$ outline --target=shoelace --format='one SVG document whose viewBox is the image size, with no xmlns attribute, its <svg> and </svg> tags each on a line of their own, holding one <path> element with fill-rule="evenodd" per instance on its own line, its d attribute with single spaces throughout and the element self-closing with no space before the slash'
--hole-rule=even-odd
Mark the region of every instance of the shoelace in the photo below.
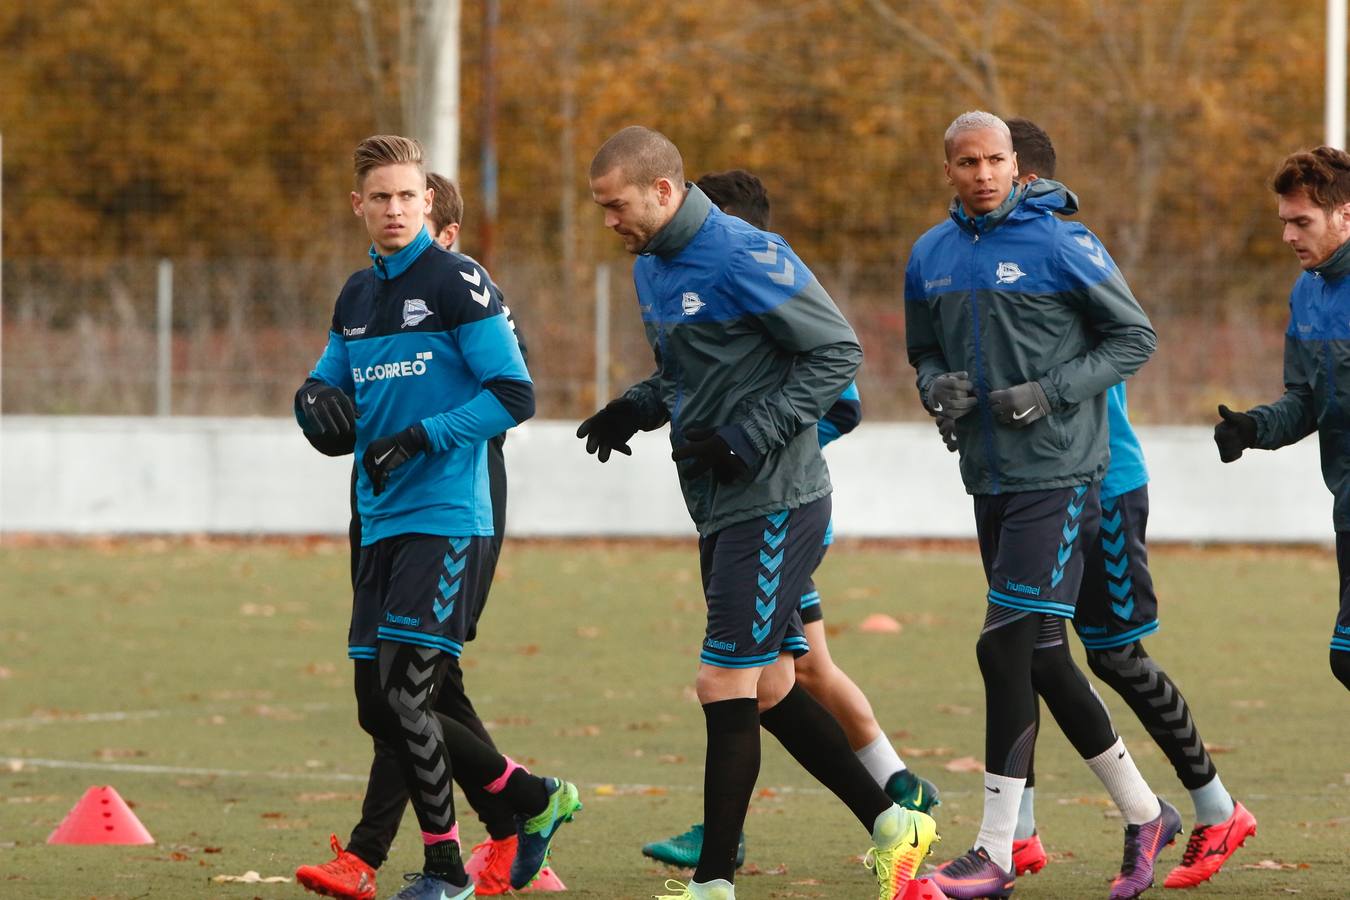
<svg viewBox="0 0 1350 900">
<path fill-rule="evenodd" d="M 891 876 L 891 868 L 888 861 L 884 859 L 876 847 L 870 847 L 867 852 L 864 858 L 864 867 L 875 871 L 879 880 L 884 882 L 889 880 Z"/>
<path fill-rule="evenodd" d="M 941 870 L 943 874 L 958 877 L 971 876 L 979 874 L 984 865 L 990 861 L 973 850 L 943 866 Z"/>
<path fill-rule="evenodd" d="M 667 890 L 678 890 L 682 893 L 671 895 L 659 895 L 655 900 L 690 900 L 692 894 L 689 888 L 686 884 L 673 879 L 668 879 L 663 887 Z"/>
<path fill-rule="evenodd" d="M 1188 866 L 1195 863 L 1204 848 L 1205 838 L 1205 827 L 1198 826 L 1192 831 L 1181 861 L 1181 865 Z"/>
</svg>

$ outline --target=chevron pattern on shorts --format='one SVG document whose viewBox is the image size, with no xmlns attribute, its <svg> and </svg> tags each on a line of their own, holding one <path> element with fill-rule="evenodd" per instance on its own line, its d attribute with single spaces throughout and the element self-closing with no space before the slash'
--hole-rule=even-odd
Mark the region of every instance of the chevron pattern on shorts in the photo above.
<svg viewBox="0 0 1350 900">
<path fill-rule="evenodd" d="M 1068 505 L 1066 519 L 1061 531 L 1062 541 L 1057 550 L 1056 565 L 1052 567 L 1051 580 L 1051 588 L 1056 587 L 1063 580 L 1065 568 L 1072 556 L 1074 543 L 1080 532 L 1080 517 L 1086 503 L 1084 496 L 1087 490 L 1087 485 L 1081 485 L 1073 489 L 1074 496 Z"/>
<path fill-rule="evenodd" d="M 1115 617 L 1129 622 L 1135 608 L 1132 578 L 1129 574 L 1130 560 L 1126 547 L 1126 536 L 1123 524 L 1122 510 L 1118 507 L 1116 498 L 1102 499 L 1102 515 L 1099 535 L 1104 554 L 1107 590 L 1110 596 L 1110 606 Z"/>
<path fill-rule="evenodd" d="M 433 597 L 433 611 L 438 621 L 443 622 L 453 613 L 463 580 L 463 573 L 467 563 L 467 552 L 472 539 L 467 538 L 449 538 L 448 543 L 449 548 L 443 560 L 443 571 L 438 580 L 438 589 L 439 597 Z"/>
<path fill-rule="evenodd" d="M 788 531 L 787 524 L 789 510 L 764 517 L 767 525 L 763 533 L 764 546 L 759 551 L 760 566 L 757 575 L 757 591 L 755 603 L 755 616 L 751 626 L 751 632 L 756 644 L 762 644 L 772 630 L 782 573 L 781 569 L 786 550 L 785 543 Z"/>
</svg>

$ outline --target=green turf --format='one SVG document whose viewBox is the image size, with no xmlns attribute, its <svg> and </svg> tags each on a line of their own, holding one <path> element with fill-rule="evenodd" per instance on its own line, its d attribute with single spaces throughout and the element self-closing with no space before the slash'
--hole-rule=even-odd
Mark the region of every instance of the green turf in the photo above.
<svg viewBox="0 0 1350 900">
<path fill-rule="evenodd" d="M 6 898 L 297 897 L 297 885 L 215 885 L 215 874 L 291 875 L 298 864 L 325 860 L 330 830 L 346 838 L 358 809 L 370 745 L 356 726 L 345 647 L 349 603 L 344 548 L 333 543 L 230 545 L 144 542 L 59 548 L 15 547 L 0 550 L 0 756 L 68 761 L 86 769 L 0 765 L 0 895 Z M 480 638 L 465 657 L 470 690 L 502 746 L 535 769 L 578 781 L 586 807 L 556 843 L 555 866 L 577 897 L 649 897 L 672 872 L 639 856 L 639 843 L 682 831 L 699 817 L 704 724 L 691 689 L 703 618 L 694 547 L 690 545 L 515 544 L 508 547 Z M 1330 552 L 1185 551 L 1154 550 L 1165 624 L 1147 648 L 1183 687 L 1227 785 L 1259 817 L 1260 833 L 1198 897 L 1350 897 L 1350 761 L 1346 755 L 1347 695 L 1329 674 L 1326 649 L 1335 607 L 1335 566 Z M 968 848 L 982 811 L 979 773 L 944 769 L 955 759 L 983 756 L 982 692 L 972 650 L 984 607 L 975 551 L 842 547 L 834 549 L 819 575 L 834 656 L 861 685 L 912 766 L 942 787 L 940 861 Z M 750 867 L 738 881 L 743 897 L 873 898 L 870 877 L 855 858 L 868 846 L 865 832 L 766 738 L 762 774 L 747 825 Z M 1104 793 L 1048 719 L 1037 751 L 1039 824 L 1054 863 L 1016 886 L 1020 898 L 1103 897 L 1119 859 L 1120 829 Z M 159 841 L 147 847 L 47 847 L 44 839 L 88 786 L 114 784 Z M 1108 697 L 1122 732 L 1150 782 L 1190 817 L 1190 804 L 1167 763 L 1117 698 Z M 380 880 L 386 897 L 421 860 L 411 817 Z M 859 633 L 856 624 L 873 612 L 887 612 L 905 625 L 900 635 Z M 1163 854 L 1164 871 L 1180 857 L 1179 845 Z M 1246 869 L 1266 859 L 1295 868 Z M 111 712 L 136 714 L 122 721 L 90 718 Z M 470 841 L 482 834 L 473 820 L 463 827 Z"/>
</svg>

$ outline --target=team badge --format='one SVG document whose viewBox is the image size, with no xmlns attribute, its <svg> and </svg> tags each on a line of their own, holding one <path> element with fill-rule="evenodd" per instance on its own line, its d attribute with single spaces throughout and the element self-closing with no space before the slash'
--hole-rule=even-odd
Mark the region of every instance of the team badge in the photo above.
<svg viewBox="0 0 1350 900">
<path fill-rule="evenodd" d="M 1011 284 L 1015 282 L 1026 275 L 1015 262 L 1001 262 L 997 264 L 996 275 L 996 279 L 999 284 Z"/>
<path fill-rule="evenodd" d="M 405 299 L 403 310 L 403 328 L 415 326 L 433 314 L 428 308 L 425 299 Z"/>
<path fill-rule="evenodd" d="M 685 316 L 693 316 L 706 306 L 697 293 L 693 292 L 684 292 L 682 298 L 682 308 Z"/>
</svg>

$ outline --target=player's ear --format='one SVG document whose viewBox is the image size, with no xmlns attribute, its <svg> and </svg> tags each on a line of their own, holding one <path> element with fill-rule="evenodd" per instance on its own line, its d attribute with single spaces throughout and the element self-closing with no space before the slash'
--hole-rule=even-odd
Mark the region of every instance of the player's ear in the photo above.
<svg viewBox="0 0 1350 900">
<path fill-rule="evenodd" d="M 363 208 L 362 195 L 357 192 L 351 192 L 350 197 L 354 214 L 359 217 L 363 217 Z"/>
</svg>

